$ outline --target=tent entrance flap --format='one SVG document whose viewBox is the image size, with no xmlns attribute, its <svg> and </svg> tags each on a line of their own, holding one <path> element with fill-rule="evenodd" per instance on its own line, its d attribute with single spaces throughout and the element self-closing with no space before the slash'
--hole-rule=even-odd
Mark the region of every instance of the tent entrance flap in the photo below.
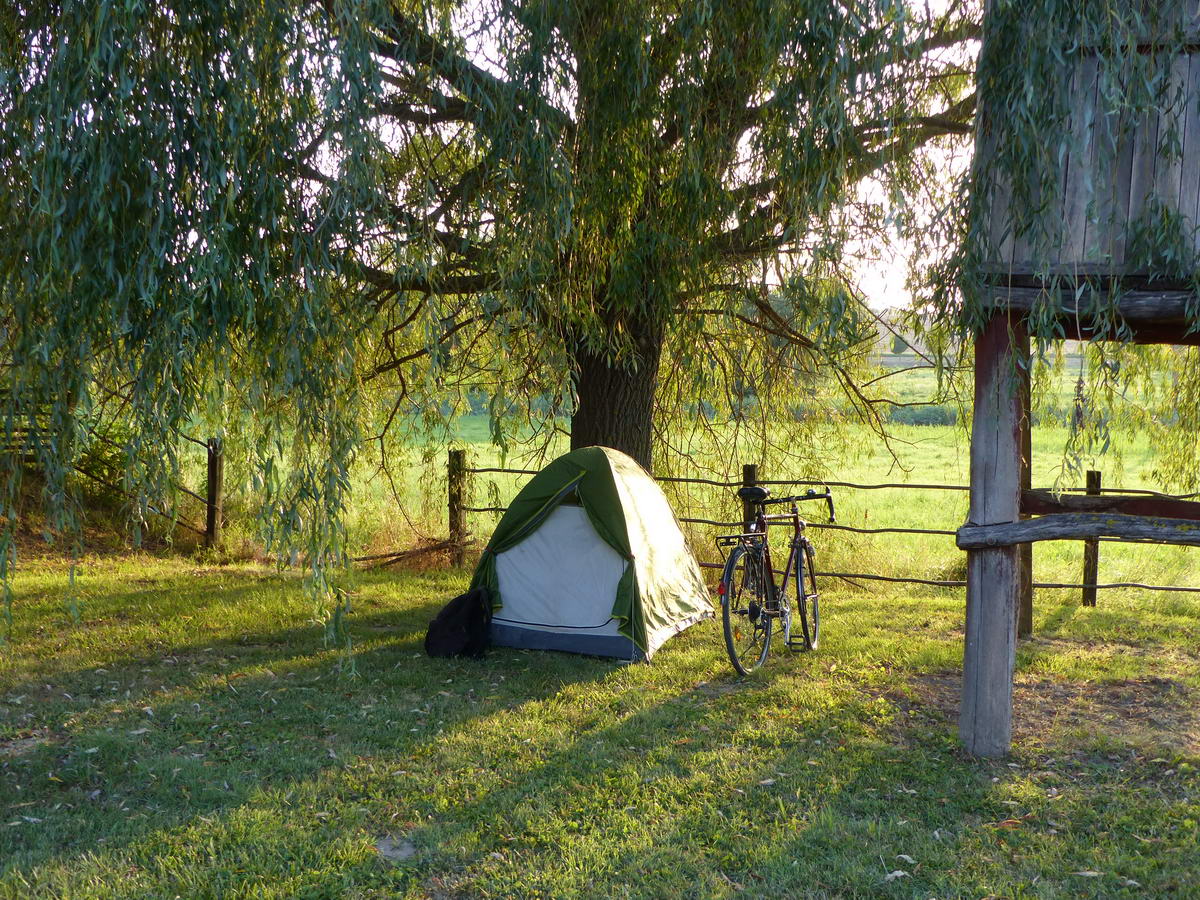
<svg viewBox="0 0 1200 900">
<path fill-rule="evenodd" d="M 501 604 L 495 618 L 496 623 L 545 631 L 566 631 L 618 635 L 618 622 L 612 615 L 614 596 L 628 564 L 598 536 L 582 507 L 561 504 L 551 512 L 537 529 L 515 546 L 496 555 L 496 568 Z"/>
</svg>

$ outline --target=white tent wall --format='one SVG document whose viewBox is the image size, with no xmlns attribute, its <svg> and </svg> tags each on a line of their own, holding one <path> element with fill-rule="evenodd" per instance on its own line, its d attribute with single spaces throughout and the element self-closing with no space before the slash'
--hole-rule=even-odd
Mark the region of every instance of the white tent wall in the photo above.
<svg viewBox="0 0 1200 900">
<path fill-rule="evenodd" d="M 628 564 L 596 532 L 582 507 L 563 503 L 552 511 L 536 530 L 515 546 L 495 557 L 501 604 L 493 621 L 493 640 L 496 644 L 541 649 L 557 649 L 630 658 L 637 654 L 631 641 L 619 633 L 617 621 L 611 615 L 619 582 Z"/>
</svg>

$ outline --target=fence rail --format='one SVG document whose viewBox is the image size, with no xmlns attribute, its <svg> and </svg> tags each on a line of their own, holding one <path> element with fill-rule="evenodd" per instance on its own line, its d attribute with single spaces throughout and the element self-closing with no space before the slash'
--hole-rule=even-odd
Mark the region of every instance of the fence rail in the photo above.
<svg viewBox="0 0 1200 900">
<path fill-rule="evenodd" d="M 860 490 L 875 490 L 894 489 L 969 492 L 970 485 L 894 482 L 874 483 L 805 479 L 756 479 L 755 484 L 765 486 L 781 486 L 786 485 L 836 487 Z M 1169 500 L 1184 500 L 1200 498 L 1200 492 L 1173 494 L 1146 489 L 1072 487 L 1058 488 L 1052 486 L 1034 489 L 1054 493 L 1089 493 L 1149 496 Z M 717 487 L 738 488 L 745 486 L 745 481 L 657 475 L 653 479 L 661 483 L 697 484 Z M 502 467 L 468 467 L 463 470 L 463 474 L 487 474 L 492 473 L 536 476 L 540 470 L 506 468 Z"/>
<path fill-rule="evenodd" d="M 757 466 L 743 466 L 743 480 L 737 481 L 675 476 L 654 476 L 659 483 L 692 484 L 734 489 L 751 484 L 766 486 L 809 486 L 838 487 L 855 490 L 879 490 L 898 489 L 961 492 L 970 491 L 969 485 L 918 483 L 868 483 L 803 479 L 761 479 L 756 477 Z M 467 513 L 504 513 L 506 506 L 468 506 L 463 502 L 465 497 L 464 481 L 466 475 L 485 474 L 537 475 L 538 470 L 485 467 L 471 468 L 464 464 L 463 450 L 451 450 L 448 471 L 448 503 L 451 531 L 466 531 L 463 517 Z M 1096 541 L 1088 541 L 1084 577 L 1081 583 L 1033 582 L 1033 588 L 1081 590 L 1088 605 L 1093 605 L 1096 590 L 1124 588 L 1174 592 L 1200 593 L 1200 587 L 1149 584 L 1134 582 L 1097 583 Z M 966 580 L 938 579 L 845 572 L 817 572 L 817 576 L 852 581 L 862 580 L 953 588 L 965 588 Z M 806 527 L 870 535 L 893 534 L 910 534 L 955 537 L 956 530 L 907 527 L 863 528 L 841 524 L 811 522 Z M 1135 494 L 1173 500 L 1184 500 L 1200 497 L 1200 493 L 1174 495 L 1150 490 L 1101 488 L 1098 473 L 1089 473 L 1088 487 L 1059 489 L 1056 493 L 1119 494 Z M 744 521 L 726 521 L 692 517 L 679 517 L 681 523 L 741 529 Z M 703 568 L 720 569 L 725 564 L 716 562 L 699 562 Z M 1118 538 L 1099 538 L 1098 542 L 1123 541 Z"/>
<path fill-rule="evenodd" d="M 207 474 L 204 496 L 176 482 L 172 483 L 172 488 L 196 500 L 203 505 L 205 517 L 204 527 L 199 527 L 174 511 L 162 510 L 152 504 L 145 505 L 148 511 L 177 526 L 192 532 L 202 538 L 204 547 L 215 548 L 221 546 L 225 515 L 223 506 L 224 452 L 221 440 L 217 437 L 205 442 L 180 433 L 182 438 L 205 448 L 207 455 Z M 123 489 L 76 465 L 75 471 L 97 484 L 119 493 Z M 100 435 L 94 435 L 102 442 L 118 450 L 124 450 L 114 442 Z"/>
</svg>

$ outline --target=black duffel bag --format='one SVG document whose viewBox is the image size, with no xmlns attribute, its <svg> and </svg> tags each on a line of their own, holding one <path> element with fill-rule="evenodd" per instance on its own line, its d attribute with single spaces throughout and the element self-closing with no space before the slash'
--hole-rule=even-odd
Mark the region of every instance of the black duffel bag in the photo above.
<svg viewBox="0 0 1200 900">
<path fill-rule="evenodd" d="M 477 587 L 450 600 L 430 623 L 425 640 L 425 652 L 432 657 L 446 657 L 465 656 L 475 658 L 483 658 L 490 643 L 490 629 L 492 614 L 490 591 L 484 587 Z"/>
</svg>

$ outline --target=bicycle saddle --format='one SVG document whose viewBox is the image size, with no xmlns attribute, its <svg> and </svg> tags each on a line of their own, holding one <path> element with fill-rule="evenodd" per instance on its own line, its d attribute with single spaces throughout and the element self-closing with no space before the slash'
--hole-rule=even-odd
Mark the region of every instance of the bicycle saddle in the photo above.
<svg viewBox="0 0 1200 900">
<path fill-rule="evenodd" d="M 770 497 L 770 491 L 766 488 L 758 486 L 748 486 L 740 488 L 737 492 L 737 496 L 744 501 L 753 502 L 762 502 Z"/>
</svg>

